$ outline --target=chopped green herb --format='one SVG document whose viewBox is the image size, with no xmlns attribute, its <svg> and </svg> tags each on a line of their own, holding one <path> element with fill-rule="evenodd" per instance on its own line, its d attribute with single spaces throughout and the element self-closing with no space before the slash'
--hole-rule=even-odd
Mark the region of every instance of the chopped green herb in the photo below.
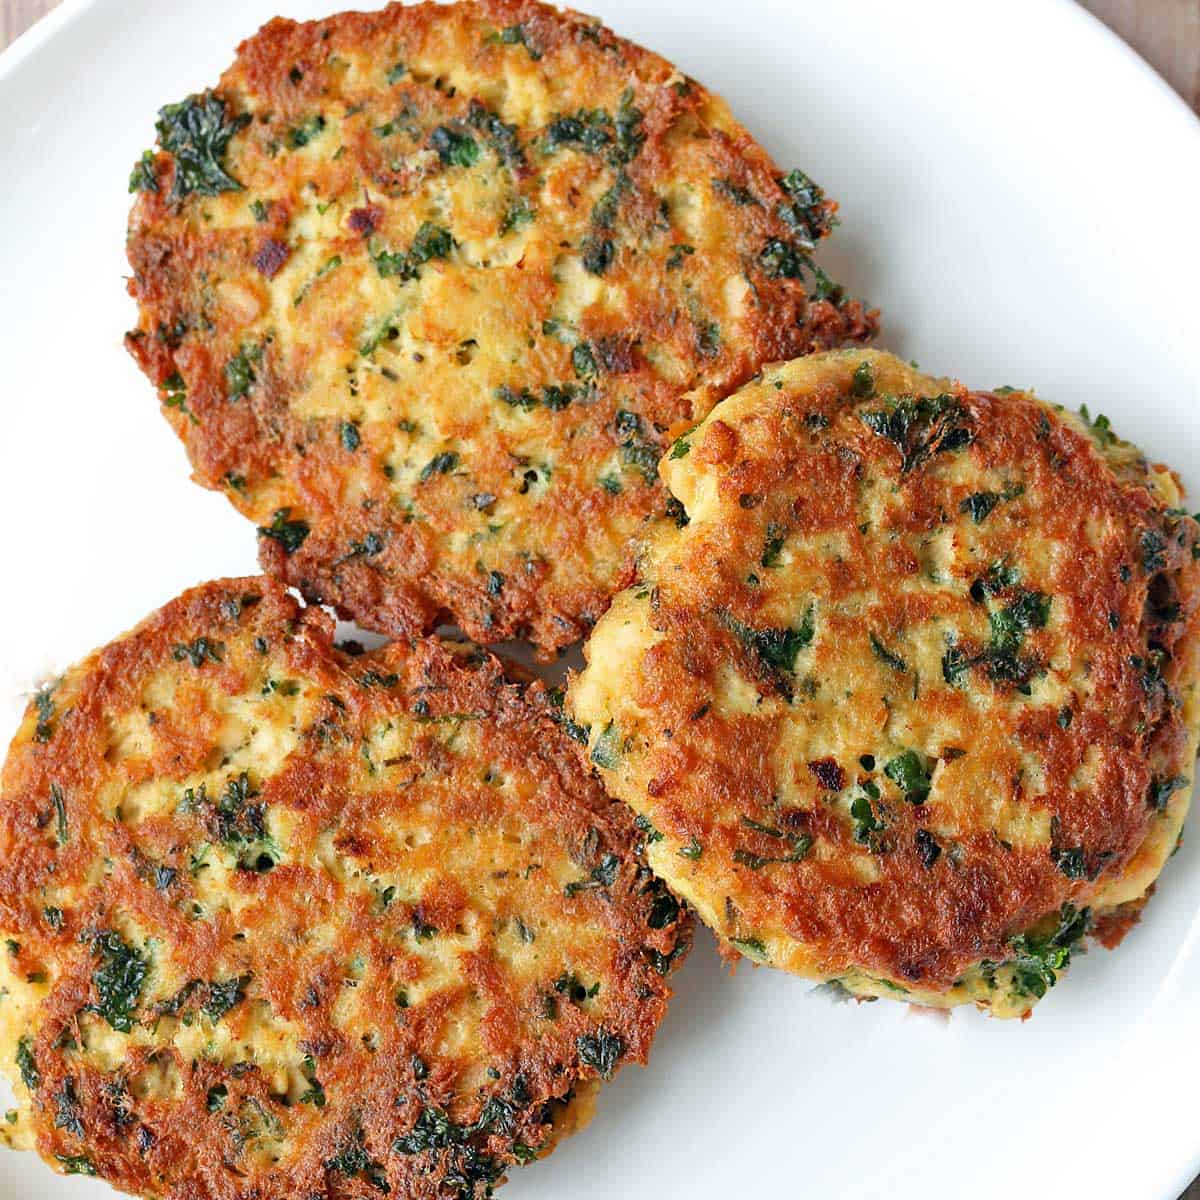
<svg viewBox="0 0 1200 1200">
<path fill-rule="evenodd" d="M 583 745 L 587 745 L 590 727 L 584 727 L 571 720 L 563 710 L 564 700 L 564 694 L 561 688 L 552 688 L 547 690 L 547 699 L 551 707 L 555 711 L 551 714 L 554 719 L 572 739 Z"/>
<path fill-rule="evenodd" d="M 365 1148 L 361 1128 L 354 1135 L 335 1156 L 327 1160 L 324 1165 L 328 1172 L 340 1174 L 350 1178 L 360 1178 L 377 1190 L 386 1194 L 391 1192 L 383 1165 L 370 1157 Z"/>
<path fill-rule="evenodd" d="M 151 192 L 156 193 L 160 191 L 155 171 L 155 156 L 152 151 L 146 150 L 134 165 L 129 180 L 128 189 L 129 193 Z"/>
<path fill-rule="evenodd" d="M 69 828 L 64 795 L 60 785 L 52 782 L 50 786 L 50 794 L 56 817 L 56 838 L 58 846 L 65 846 L 69 840 Z"/>
<path fill-rule="evenodd" d="M 452 472 L 458 467 L 460 460 L 459 455 L 451 450 L 437 453 L 422 469 L 419 476 L 420 481 L 425 482 L 436 474 L 446 474 Z"/>
<path fill-rule="evenodd" d="M 62 1166 L 64 1174 L 93 1177 L 97 1175 L 97 1170 L 87 1155 L 76 1155 L 72 1156 L 55 1154 L 56 1161 Z"/>
<path fill-rule="evenodd" d="M 962 650 L 956 646 L 952 646 L 942 655 L 942 671 L 945 682 L 954 686 L 962 675 L 973 663 Z"/>
<path fill-rule="evenodd" d="M 324 1108 L 326 1104 L 326 1095 L 323 1087 L 317 1076 L 315 1062 L 311 1055 L 306 1055 L 302 1061 L 301 1070 L 308 1086 L 305 1092 L 300 1095 L 298 1102 L 302 1104 L 309 1104 L 318 1109 Z"/>
<path fill-rule="evenodd" d="M 852 799 L 850 809 L 850 815 L 854 824 L 853 833 L 856 842 L 863 844 L 870 844 L 872 834 L 884 830 L 884 824 L 875 814 L 872 804 L 873 799 L 877 800 L 879 796 L 878 788 L 872 783 L 862 784 Z"/>
<path fill-rule="evenodd" d="M 772 521 L 767 527 L 765 544 L 759 563 L 765 568 L 773 568 L 779 566 L 779 559 L 786 537 L 786 529 Z"/>
<path fill-rule="evenodd" d="M 502 236 L 521 228 L 533 221 L 536 213 L 536 209 L 532 202 L 523 196 L 515 196 L 507 204 L 498 230 Z"/>
<path fill-rule="evenodd" d="M 773 238 L 767 241 L 759 255 L 759 261 L 768 278 L 802 279 L 805 268 L 811 268 L 812 264 L 806 255 L 786 240 L 779 238 Z"/>
<path fill-rule="evenodd" d="M 713 178 L 710 184 L 716 193 L 736 205 L 741 207 L 750 206 L 761 207 L 759 200 L 749 189 L 724 178 Z"/>
<path fill-rule="evenodd" d="M 245 771 L 229 778 L 221 795 L 215 805 L 210 804 L 203 784 L 199 796 L 190 801 L 205 808 L 211 836 L 237 855 L 237 868 L 264 873 L 273 869 L 282 852 L 267 833 L 264 805 L 249 803 L 258 794 Z M 189 793 L 185 792 L 184 800 L 189 802 Z"/>
<path fill-rule="evenodd" d="M 814 264 L 809 264 L 814 276 L 814 286 L 810 294 L 810 299 L 817 301 L 828 301 L 836 305 L 841 305 L 844 299 L 844 289 L 841 285 L 830 279 L 822 269 Z"/>
<path fill-rule="evenodd" d="M 669 457 L 672 460 L 677 460 L 686 457 L 690 451 L 691 447 L 689 439 L 691 433 L 679 436 L 672 445 Z"/>
<path fill-rule="evenodd" d="M 324 116 L 318 113 L 308 117 L 299 125 L 288 130 L 286 137 L 286 143 L 289 149 L 294 150 L 300 149 L 306 146 L 323 132 L 326 126 L 326 120 Z"/>
<path fill-rule="evenodd" d="M 55 710 L 53 695 L 59 681 L 55 681 L 38 689 L 34 697 L 34 703 L 37 714 L 37 721 L 35 726 L 34 737 L 37 742 L 44 743 L 50 740 L 53 732 L 53 721 Z"/>
<path fill-rule="evenodd" d="M 1012 938 L 1009 945 L 1014 954 L 1014 986 L 1018 994 L 1040 998 L 1056 983 L 1058 973 L 1069 965 L 1072 950 L 1086 933 L 1090 923 L 1090 909 L 1077 910 L 1072 904 L 1064 904 L 1059 915 L 1057 928 L 1050 935 L 1027 933 Z"/>
<path fill-rule="evenodd" d="M 528 388 L 517 389 L 507 385 L 501 385 L 494 390 L 496 398 L 512 407 L 525 411 L 529 411 L 541 405 L 552 411 L 562 411 L 578 398 L 587 394 L 587 390 L 570 383 L 559 385 L 554 384 L 542 386 L 540 397 Z"/>
<path fill-rule="evenodd" d="M 682 503 L 674 495 L 667 498 L 664 510 L 664 515 L 673 521 L 677 528 L 684 528 L 691 522 Z"/>
<path fill-rule="evenodd" d="M 931 789 L 932 770 L 923 755 L 912 749 L 907 749 L 899 755 L 888 761 L 883 768 L 885 776 L 892 780 L 903 793 L 906 801 L 913 804 L 923 804 Z"/>
<path fill-rule="evenodd" d="M 942 853 L 942 849 L 934 835 L 924 828 L 916 830 L 915 843 L 917 851 L 923 866 L 926 870 L 931 869 Z"/>
<path fill-rule="evenodd" d="M 856 368 L 853 374 L 851 389 L 854 396 L 862 398 L 869 398 L 875 395 L 875 378 L 873 369 L 869 361 L 864 360 Z"/>
<path fill-rule="evenodd" d="M 602 195 L 593 207 L 590 220 L 599 229 L 610 230 L 616 222 L 622 197 L 629 189 L 629 177 L 622 172 L 618 175 L 617 182 Z"/>
<path fill-rule="evenodd" d="M 1086 405 L 1081 405 L 1080 414 L 1094 440 L 1102 447 L 1108 447 L 1121 441 L 1111 429 L 1111 423 L 1105 415 L 1099 413 L 1093 421 Z"/>
<path fill-rule="evenodd" d="M 585 237 L 581 245 L 582 265 L 587 272 L 596 275 L 603 275 L 615 259 L 615 247 L 613 239 L 592 234 Z"/>
<path fill-rule="evenodd" d="M 606 853 L 585 880 L 568 883 L 563 891 L 566 896 L 571 897 L 585 891 L 609 888 L 615 882 L 619 873 L 620 861 L 615 854 Z"/>
<path fill-rule="evenodd" d="M 697 325 L 696 346 L 699 353 L 704 357 L 714 357 L 719 353 L 721 345 L 721 332 L 720 325 L 715 321 L 702 321 Z"/>
<path fill-rule="evenodd" d="M 635 818 L 634 822 L 636 827 L 642 832 L 644 843 L 648 845 L 663 840 L 663 834 L 655 828 L 653 824 L 642 814 L 638 814 Z"/>
<path fill-rule="evenodd" d="M 220 663 L 224 661 L 225 643 L 218 641 L 212 641 L 201 635 L 188 644 L 177 644 L 173 647 L 172 656 L 175 661 L 180 662 L 187 658 L 193 667 L 200 668 L 207 661 Z"/>
<path fill-rule="evenodd" d="M 262 347 L 258 345 L 246 345 L 232 358 L 225 364 L 225 373 L 227 385 L 227 399 L 232 400 L 239 399 L 245 396 L 257 381 L 256 365 L 261 363 L 263 355 Z"/>
<path fill-rule="evenodd" d="M 901 452 L 901 474 L 907 474 L 936 454 L 960 450 L 970 444 L 974 436 L 967 423 L 967 415 L 952 395 L 942 394 L 932 397 L 891 397 L 892 408 L 862 412 L 859 418 L 872 432 L 894 443 Z"/>
<path fill-rule="evenodd" d="M 1142 532 L 1140 541 L 1143 559 L 1144 570 L 1149 574 L 1163 569 L 1167 562 L 1165 553 L 1166 542 L 1162 534 L 1156 530 L 1148 529 Z"/>
<path fill-rule="evenodd" d="M 597 153 L 614 141 L 615 129 L 612 117 L 602 109 L 592 110 L 580 109 L 575 116 L 558 116 L 550 122 L 544 135 L 545 148 L 547 152 L 553 152 L 563 146 L 574 146 L 590 154 Z"/>
<path fill-rule="evenodd" d="M 645 436 L 642 418 L 633 411 L 622 409 L 616 413 L 615 422 L 616 433 L 621 440 L 620 456 L 623 465 L 637 471 L 648 485 L 657 482 L 657 469 L 661 451 L 659 446 Z"/>
<path fill-rule="evenodd" d="M 208 998 L 202 1006 L 202 1011 L 215 1023 L 219 1022 L 224 1016 L 245 999 L 245 990 L 251 978 L 248 974 L 223 981 L 213 981 L 208 986 Z"/>
<path fill-rule="evenodd" d="M 410 253 L 411 259 L 419 265 L 435 259 L 445 259 L 452 251 L 455 243 L 450 231 L 426 220 L 419 228 L 414 237 Z"/>
<path fill-rule="evenodd" d="M 1164 811 L 1169 805 L 1171 795 L 1177 790 L 1187 788 L 1191 782 L 1188 777 L 1180 775 L 1167 778 L 1153 777 L 1149 789 L 1147 799 L 1148 805 L 1158 811 Z"/>
<path fill-rule="evenodd" d="M 814 248 L 818 240 L 829 232 L 835 222 L 829 211 L 822 189 L 801 170 L 795 168 L 777 182 L 789 199 L 778 206 L 777 214 L 808 249 Z"/>
<path fill-rule="evenodd" d="M 991 644 L 994 655 L 1011 655 L 1021 647 L 1025 633 L 1032 629 L 1044 628 L 1048 620 L 1051 598 L 1038 591 L 1023 591 L 1018 598 L 1001 610 L 993 610 L 989 615 L 992 640 Z"/>
<path fill-rule="evenodd" d="M 408 252 L 388 252 L 373 245 L 370 250 L 371 257 L 381 278 L 397 277 L 403 282 L 420 278 L 419 268 L 430 261 L 449 257 L 456 243 L 450 231 L 427 220 L 419 227 Z M 392 326 L 390 317 L 381 324 L 378 332 L 371 338 L 361 352 L 368 355 L 384 338 L 391 335 Z"/>
<path fill-rule="evenodd" d="M 869 632 L 869 638 L 871 647 L 874 655 L 877 659 L 896 672 L 905 673 L 909 670 L 908 665 L 904 659 L 887 648 L 874 632 Z"/>
<path fill-rule="evenodd" d="M 678 855 L 693 861 L 699 860 L 703 853 L 703 847 L 696 837 L 692 836 L 688 844 L 678 849 Z"/>
<path fill-rule="evenodd" d="M 791 629 L 758 629 L 742 623 L 727 613 L 723 615 L 723 621 L 748 650 L 759 659 L 764 666 L 775 673 L 794 673 L 797 658 L 801 650 L 811 644 L 815 631 L 814 606 L 810 604 L 798 626 Z M 791 686 L 777 678 L 782 694 L 790 701 L 791 697 Z"/>
<path fill-rule="evenodd" d="M 525 155 L 519 139 L 517 125 L 507 124 L 477 99 L 472 99 L 469 106 L 468 121 L 470 125 L 485 134 L 500 162 L 511 170 L 525 165 Z"/>
<path fill-rule="evenodd" d="M 97 932 L 92 939 L 93 953 L 101 958 L 101 964 L 92 977 L 98 1001 L 88 1008 L 103 1017 L 114 1030 L 130 1034 L 134 1025 L 134 1014 L 149 967 L 147 958 L 125 942 L 116 931 Z"/>
<path fill-rule="evenodd" d="M 593 1033 L 582 1035 L 577 1039 L 577 1047 L 581 1064 L 594 1068 L 604 1078 L 610 1077 L 626 1048 L 624 1040 L 619 1034 L 600 1028 Z"/>
<path fill-rule="evenodd" d="M 435 150 L 444 165 L 468 168 L 475 164 L 479 156 L 478 144 L 471 135 L 457 131 L 444 125 L 436 128 L 430 136 L 429 143 L 430 147 Z"/>
<path fill-rule="evenodd" d="M 983 603 L 986 597 L 997 595 L 1003 591 L 1016 586 L 1020 581 L 1020 571 L 1003 560 L 992 563 L 983 577 L 973 583 L 971 589 L 971 598 L 977 603 Z"/>
<path fill-rule="evenodd" d="M 589 988 L 581 982 L 575 972 L 563 972 L 553 984 L 555 991 L 567 997 L 572 1003 L 581 1004 L 586 1000 L 594 997 L 599 993 L 600 985 L 599 980 Z"/>
<path fill-rule="evenodd" d="M 960 512 L 969 515 L 975 524 L 981 524 L 990 514 L 1002 498 L 999 493 L 988 491 L 971 494 L 960 502 Z"/>
<path fill-rule="evenodd" d="M 498 32 L 493 32 L 485 36 L 484 40 L 485 44 L 523 45 L 533 61 L 541 60 L 542 52 L 530 43 L 526 29 L 521 23 L 506 27 Z"/>
<path fill-rule="evenodd" d="M 288 555 L 295 554 L 309 534 L 310 528 L 306 521 L 290 519 L 291 508 L 281 508 L 274 513 L 271 527 L 258 527 L 257 531 L 260 536 L 270 538 L 278 542 Z"/>
<path fill-rule="evenodd" d="M 23 1084 L 31 1092 L 35 1092 L 40 1088 L 41 1080 L 34 1056 L 31 1039 L 27 1036 L 23 1036 L 18 1041 L 15 1059 Z"/>
<path fill-rule="evenodd" d="M 685 256 L 695 255 L 695 247 L 682 243 L 676 243 L 671 246 L 665 265 L 668 270 L 678 269 L 682 266 Z"/>
<path fill-rule="evenodd" d="M 572 351 L 572 363 L 577 377 L 584 379 L 594 378 L 597 373 L 597 367 L 591 346 L 584 341 L 575 345 Z"/>
<path fill-rule="evenodd" d="M 762 855 L 737 847 L 732 854 L 735 862 L 756 871 L 767 865 L 797 863 L 806 859 L 814 841 L 810 836 L 802 834 L 787 837 L 792 852 L 782 855 Z M 765 833 L 769 836 L 782 838 L 786 836 L 780 831 L 770 830 L 751 822 L 746 818 L 742 818 L 744 823 Z"/>
<path fill-rule="evenodd" d="M 242 185 L 225 170 L 223 160 L 233 136 L 251 122 L 249 113 L 229 116 L 225 102 L 210 91 L 161 108 L 156 125 L 160 145 L 176 160 L 172 199 L 180 199 L 193 193 L 212 197 L 222 192 L 241 190 Z"/>
<path fill-rule="evenodd" d="M 303 284 L 293 300 L 293 306 L 298 307 L 307 297 L 313 285 L 341 266 L 343 261 L 340 256 L 334 255 L 327 260 L 316 272 L 314 276 Z"/>
<path fill-rule="evenodd" d="M 186 384 L 179 372 L 174 372 L 162 383 L 162 388 L 165 394 L 162 401 L 163 405 L 168 408 L 176 408 L 190 419 L 193 424 L 199 424 L 199 420 L 187 405 L 187 393 Z"/>
<path fill-rule="evenodd" d="M 730 943 L 738 949 L 743 955 L 761 963 L 768 961 L 768 955 L 765 945 L 759 938 L 751 937 L 747 938 L 731 938 Z"/>
<path fill-rule="evenodd" d="M 1069 878 L 1075 880 L 1084 879 L 1089 877 L 1084 849 L 1081 846 L 1067 849 L 1051 848 L 1050 857 L 1060 871 Z"/>
</svg>

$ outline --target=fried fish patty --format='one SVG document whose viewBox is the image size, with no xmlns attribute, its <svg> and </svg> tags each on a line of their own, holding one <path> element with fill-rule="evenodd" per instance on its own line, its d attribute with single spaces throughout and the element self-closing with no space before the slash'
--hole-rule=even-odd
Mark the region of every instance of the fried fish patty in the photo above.
<svg viewBox="0 0 1200 1200">
<path fill-rule="evenodd" d="M 876 317 L 845 297 L 809 257 L 831 225 L 835 206 L 802 171 L 784 175 L 717 98 L 659 57 L 616 37 L 593 19 L 523 0 L 401 6 L 303 24 L 275 19 L 244 44 L 215 90 L 161 110 L 157 149 L 136 164 L 128 251 L 140 321 L 127 340 L 189 452 L 197 481 L 222 492 L 260 527 L 263 568 L 370 628 L 410 636 L 449 618 L 482 643 L 527 636 L 547 654 L 581 638 L 623 580 L 629 539 L 666 500 L 655 473 L 668 427 L 700 418 L 713 398 L 748 379 L 763 363 L 871 336 Z"/>
<path fill-rule="evenodd" d="M 485 1196 L 511 1165 L 537 1158 L 587 1116 L 595 1088 L 625 1061 L 644 1061 L 670 995 L 664 976 L 687 949 L 690 917 L 639 860 L 633 819 L 579 766 L 558 714 L 538 694 L 507 683 L 495 659 L 424 640 L 355 656 L 331 645 L 332 620 L 266 579 L 212 582 L 187 593 L 41 691 L 26 714 L 3 769 L 0 838 L 0 1064 L 13 1078 L 20 1109 L 1 1135 L 70 1173 L 96 1174 L 133 1193 L 185 1200 Z"/>
<path fill-rule="evenodd" d="M 883 353 L 845 351 L 769 368 L 676 442 L 659 469 L 681 506 L 679 522 L 658 524 L 640 559 L 640 577 L 598 624 L 585 651 L 589 666 L 571 683 L 569 707 L 609 788 L 649 823 L 651 865 L 715 929 L 728 951 L 869 995 L 947 1006 L 971 1001 L 1001 1016 L 1027 1015 L 1088 931 L 1112 945 L 1130 924 L 1179 838 L 1191 791 L 1197 720 L 1197 523 L 1181 510 L 1177 479 L 1116 437 L 1103 417 L 1091 421 L 1011 389 L 982 393 L 926 376 Z"/>
</svg>

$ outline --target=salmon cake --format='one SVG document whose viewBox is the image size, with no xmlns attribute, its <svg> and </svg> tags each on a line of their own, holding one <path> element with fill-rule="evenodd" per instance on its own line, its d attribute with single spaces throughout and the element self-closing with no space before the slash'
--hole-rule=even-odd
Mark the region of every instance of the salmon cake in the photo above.
<svg viewBox="0 0 1200 1200">
<path fill-rule="evenodd" d="M 811 254 L 834 223 L 835 205 L 804 172 L 780 170 L 718 98 L 659 57 L 615 36 L 595 20 L 525 0 L 391 7 L 303 24 L 275 19 L 245 43 L 215 88 L 160 110 L 157 148 L 136 163 L 127 247 L 139 319 L 126 344 L 158 391 L 164 413 L 186 445 L 198 483 L 220 491 L 258 526 L 263 568 L 363 626 L 401 637 L 451 621 L 480 643 L 527 637 L 547 656 L 582 637 L 626 578 L 630 538 L 668 501 L 655 472 L 671 426 L 700 419 L 710 404 L 769 362 L 870 337 L 877 319 L 821 272 Z"/>
<path fill-rule="evenodd" d="M 587 1120 L 597 1087 L 623 1063 L 644 1061 L 669 998 L 666 976 L 688 948 L 691 918 L 639 858 L 640 830 L 578 763 L 558 710 L 538 690 L 508 683 L 495 658 L 426 639 L 360 654 L 332 644 L 333 620 L 319 608 L 302 609 L 277 582 L 254 578 L 210 583 L 187 593 L 35 695 L 0 776 L 0 1066 L 11 1077 L 18 1106 L 0 1126 L 0 1141 L 37 1150 L 52 1166 L 166 1200 L 286 1200 L 378 1195 L 475 1200 Z"/>
<path fill-rule="evenodd" d="M 1118 437 L 1102 416 L 1077 415 L 1009 387 L 985 393 L 925 375 L 884 353 L 841 351 L 770 367 L 675 442 L 659 468 L 679 507 L 677 519 L 658 522 L 641 553 L 637 583 L 618 595 L 586 646 L 587 667 L 569 686 L 570 717 L 608 788 L 638 812 L 653 869 L 714 929 L 726 952 L 823 981 L 859 997 L 894 997 L 933 1007 L 973 1003 L 999 1016 L 1027 1016 L 1089 935 L 1112 946 L 1132 923 L 1179 839 L 1190 796 L 1197 743 L 1197 522 L 1183 510 L 1178 480 Z"/>
</svg>

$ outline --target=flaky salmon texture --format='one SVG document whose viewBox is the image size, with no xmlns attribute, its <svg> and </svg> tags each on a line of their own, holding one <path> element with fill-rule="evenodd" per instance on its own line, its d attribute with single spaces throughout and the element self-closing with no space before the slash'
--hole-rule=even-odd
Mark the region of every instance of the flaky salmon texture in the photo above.
<svg viewBox="0 0 1200 1200">
<path fill-rule="evenodd" d="M 587 1120 L 598 1084 L 626 1062 L 644 1062 L 670 993 L 665 978 L 689 948 L 690 917 L 641 861 L 633 817 L 576 764 L 560 711 L 540 686 L 511 684 L 493 657 L 427 639 L 370 652 L 333 646 L 331 617 L 302 607 L 277 583 L 255 578 L 219 581 L 190 591 L 38 692 L 10 749 L 0 784 L 0 1067 L 12 1078 L 18 1109 L 0 1131 L 9 1144 L 34 1147 L 60 1171 L 99 1176 L 135 1194 L 193 1200 L 391 1195 L 475 1199 Z"/>
<path fill-rule="evenodd" d="M 842 991 L 940 1006 L 974 1003 L 1000 1016 L 1028 1016 L 1089 933 L 1112 945 L 1132 923 L 1179 840 L 1191 793 L 1197 738 L 1198 524 L 1182 507 L 1178 480 L 1118 437 L 1103 418 L 1079 416 L 1014 389 L 977 392 L 872 351 L 841 351 L 771 367 L 675 442 L 660 468 L 680 510 L 648 535 L 634 584 L 616 598 L 586 646 L 587 669 L 571 683 L 567 705 L 607 786 L 646 823 L 650 864 L 716 931 L 728 953 L 825 981 Z"/>
<path fill-rule="evenodd" d="M 833 225 L 836 206 L 802 170 L 781 171 L 719 98 L 661 58 L 618 37 L 594 19 L 524 0 L 484 0 L 474 4 L 397 6 L 303 24 L 276 19 L 247 41 L 213 90 L 161 110 L 157 147 L 137 164 L 127 247 L 140 317 L 127 345 L 154 385 L 203 485 L 219 490 L 258 527 L 264 569 L 369 628 L 397 636 L 425 632 L 447 617 L 481 643 L 527 636 L 546 657 L 583 637 L 627 575 L 630 539 L 669 502 L 655 471 L 672 426 L 693 421 L 767 362 L 871 337 L 877 318 L 821 272 L 811 254 Z"/>
</svg>

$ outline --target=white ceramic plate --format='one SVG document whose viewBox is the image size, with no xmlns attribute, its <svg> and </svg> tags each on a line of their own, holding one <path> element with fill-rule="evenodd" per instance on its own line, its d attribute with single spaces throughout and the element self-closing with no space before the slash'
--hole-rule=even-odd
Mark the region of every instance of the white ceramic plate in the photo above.
<svg viewBox="0 0 1200 1200">
<path fill-rule="evenodd" d="M 1143 63 L 1068 0 L 803 1 L 587 0 L 621 33 L 658 50 L 725 96 L 784 166 L 801 165 L 841 200 L 843 223 L 823 261 L 835 276 L 884 307 L 885 345 L 978 386 L 1035 385 L 1046 397 L 1108 413 L 1120 431 L 1200 485 L 1200 310 L 1194 289 L 1200 274 L 1200 124 Z M 943 1020 L 892 1003 L 834 1006 L 803 982 L 763 969 L 724 975 L 707 934 L 699 938 L 648 1070 L 626 1069 L 605 1092 L 596 1122 L 543 1163 L 513 1173 L 508 1200 L 638 1197 L 732 1200 L 741 1196 L 932 1197 L 1174 1200 L 1199 1169 L 1200 845 L 1192 839 L 1169 865 L 1145 919 L 1115 955 L 1097 950 L 1079 962 L 1024 1026 L 962 1012 Z M 5 585 L 0 591 L 0 737 L 16 724 L 21 692 L 198 580 L 255 570 L 253 533 L 221 497 L 190 485 L 184 453 L 120 343 L 134 316 L 122 290 L 128 169 L 152 137 L 156 108 L 215 81 L 238 41 L 281 8 L 299 18 L 335 10 L 320 0 L 71 0 L 0 58 L 0 497 Z M 98 1182 L 58 1179 L 32 1157 L 0 1153 L 0 1197 L 27 1200 L 110 1195 Z"/>
</svg>

